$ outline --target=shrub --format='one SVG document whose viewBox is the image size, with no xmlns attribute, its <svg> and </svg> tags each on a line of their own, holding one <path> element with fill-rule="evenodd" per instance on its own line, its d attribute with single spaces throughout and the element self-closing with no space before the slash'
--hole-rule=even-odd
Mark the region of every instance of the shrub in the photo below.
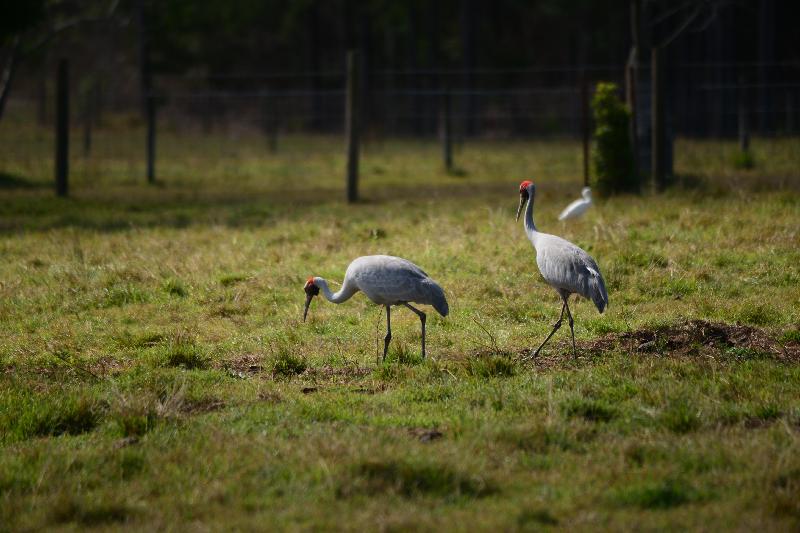
<svg viewBox="0 0 800 533">
<path fill-rule="evenodd" d="M 594 169 L 593 186 L 602 194 L 636 191 L 639 187 L 629 135 L 629 124 L 630 112 L 617 96 L 618 86 L 613 83 L 598 83 L 592 103 L 595 125 L 595 147 L 593 153 L 593 163 Z"/>
</svg>

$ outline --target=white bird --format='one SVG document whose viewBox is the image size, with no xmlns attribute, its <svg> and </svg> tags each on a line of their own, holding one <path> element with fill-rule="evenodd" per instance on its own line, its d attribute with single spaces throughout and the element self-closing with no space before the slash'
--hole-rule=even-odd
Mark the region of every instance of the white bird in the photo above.
<svg viewBox="0 0 800 533">
<path fill-rule="evenodd" d="M 391 338 L 391 305 L 403 305 L 418 315 L 421 321 L 422 337 L 422 358 L 426 355 L 425 339 L 426 325 L 426 314 L 412 306 L 409 302 L 431 305 L 441 316 L 448 316 L 449 308 L 442 288 L 414 263 L 402 258 L 383 255 L 362 256 L 352 261 L 346 271 L 344 280 L 339 292 L 331 293 L 326 280 L 320 277 L 310 277 L 305 284 L 306 299 L 303 320 L 305 320 L 311 301 L 321 290 L 328 301 L 338 304 L 344 302 L 361 289 L 372 302 L 386 307 L 387 331 L 384 341 L 384 349 L 383 356 L 385 360 Z"/>
<path fill-rule="evenodd" d="M 518 220 L 523 207 L 527 201 L 524 223 L 525 231 L 535 250 L 537 265 L 545 281 L 559 293 L 563 302 L 560 318 L 554 325 L 552 331 L 531 356 L 536 357 L 541 349 L 560 327 L 566 310 L 572 335 L 573 355 L 576 355 L 573 320 L 568 304 L 568 299 L 574 292 L 593 301 L 599 312 L 602 313 L 608 304 L 608 295 L 600 269 L 594 259 L 581 248 L 566 240 L 556 236 L 538 232 L 533 220 L 533 207 L 535 196 L 535 186 L 530 180 L 521 182 L 519 189 L 520 200 L 516 218 Z"/>
<path fill-rule="evenodd" d="M 587 211 L 592 204 L 591 191 L 590 187 L 584 187 L 582 190 L 582 198 L 571 202 L 561 213 L 558 218 L 560 220 L 565 220 L 579 217 Z"/>
</svg>

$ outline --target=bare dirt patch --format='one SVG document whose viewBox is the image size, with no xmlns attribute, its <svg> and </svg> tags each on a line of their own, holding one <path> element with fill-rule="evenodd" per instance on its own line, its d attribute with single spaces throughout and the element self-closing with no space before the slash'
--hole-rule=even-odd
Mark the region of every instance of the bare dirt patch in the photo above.
<svg viewBox="0 0 800 533">
<path fill-rule="evenodd" d="M 620 349 L 644 355 L 682 357 L 692 357 L 708 355 L 736 358 L 768 357 L 788 362 L 800 362 L 800 343 L 795 342 L 781 343 L 775 339 L 763 329 L 739 324 L 729 324 L 699 320 L 690 320 L 678 324 L 652 329 L 642 329 L 620 334 L 611 334 L 588 343 L 581 343 L 580 349 L 596 355 L 616 349 Z"/>
<path fill-rule="evenodd" d="M 646 357 L 711 357 L 730 360 L 758 358 L 768 358 L 788 363 L 800 363 L 800 341 L 780 342 L 765 330 L 747 325 L 712 322 L 701 320 L 688 320 L 677 324 L 654 328 L 645 328 L 623 333 L 612 333 L 591 341 L 578 342 L 578 360 L 572 359 L 570 341 L 562 341 L 547 349 L 534 359 L 530 359 L 531 349 L 527 348 L 518 351 L 518 358 L 540 369 L 548 369 L 574 365 L 607 353 L 620 350 Z"/>
<path fill-rule="evenodd" d="M 244 378 L 250 375 L 258 374 L 263 371 L 264 356 L 261 354 L 256 353 L 252 354 L 244 354 L 234 359 L 224 361 L 222 367 L 228 370 L 233 375 L 236 377 Z"/>
</svg>

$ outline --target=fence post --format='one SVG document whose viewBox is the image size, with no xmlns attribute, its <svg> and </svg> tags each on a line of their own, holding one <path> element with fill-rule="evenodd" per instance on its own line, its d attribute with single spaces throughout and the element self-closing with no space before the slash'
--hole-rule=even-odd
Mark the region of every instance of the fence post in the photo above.
<svg viewBox="0 0 800 533">
<path fill-rule="evenodd" d="M 61 197 L 66 197 L 68 193 L 68 161 L 69 139 L 69 76 L 67 59 L 61 58 L 58 63 L 56 97 L 56 129 L 55 166 L 55 178 L 56 194 Z"/>
<path fill-rule="evenodd" d="M 346 67 L 346 93 L 345 122 L 347 169 L 347 202 L 352 203 L 358 201 L 358 177 L 360 132 L 359 109 L 359 63 L 360 55 L 357 50 L 349 50 L 347 54 Z"/>
<path fill-rule="evenodd" d="M 656 190 L 661 190 L 665 187 L 664 164 L 664 142 L 665 138 L 664 117 L 664 103 L 662 82 L 663 74 L 663 67 L 661 59 L 661 47 L 653 46 L 651 53 L 651 89 L 652 93 L 651 100 L 652 125 L 651 146 L 651 170 L 653 182 Z"/>
<path fill-rule="evenodd" d="M 739 79 L 738 98 L 738 129 L 739 145 L 740 149 L 743 153 L 749 151 L 750 138 L 747 112 L 745 79 L 741 75 Z"/>
<path fill-rule="evenodd" d="M 445 168 L 448 173 L 452 172 L 453 168 L 452 143 L 452 109 L 451 92 L 449 86 L 446 87 L 442 96 L 441 129 L 443 148 L 443 157 Z"/>
<path fill-rule="evenodd" d="M 589 97 L 588 82 L 585 71 L 581 71 L 580 91 L 581 105 L 581 120 L 583 151 L 583 177 L 584 187 L 589 186 L 590 176 L 589 169 L 590 147 L 590 131 L 589 108 Z"/>
<path fill-rule="evenodd" d="M 154 184 L 156 180 L 155 168 L 156 132 L 156 97 L 152 94 L 146 95 L 146 117 L 147 123 L 146 144 L 147 166 L 147 178 L 148 184 Z"/>
</svg>

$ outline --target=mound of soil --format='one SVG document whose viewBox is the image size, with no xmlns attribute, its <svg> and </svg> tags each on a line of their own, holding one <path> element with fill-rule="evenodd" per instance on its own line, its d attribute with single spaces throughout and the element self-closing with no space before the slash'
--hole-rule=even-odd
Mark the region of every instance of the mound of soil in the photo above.
<svg viewBox="0 0 800 533">
<path fill-rule="evenodd" d="M 711 322 L 700 320 L 690 320 L 678 324 L 652 329 L 644 329 L 618 334 L 609 334 L 580 348 L 597 355 L 615 349 L 621 349 L 634 353 L 673 357 L 711 355 L 718 356 L 722 355 L 732 358 L 744 358 L 767 357 L 788 362 L 800 362 L 800 343 L 792 342 L 783 344 L 774 339 L 764 330 L 746 325 Z"/>
</svg>

